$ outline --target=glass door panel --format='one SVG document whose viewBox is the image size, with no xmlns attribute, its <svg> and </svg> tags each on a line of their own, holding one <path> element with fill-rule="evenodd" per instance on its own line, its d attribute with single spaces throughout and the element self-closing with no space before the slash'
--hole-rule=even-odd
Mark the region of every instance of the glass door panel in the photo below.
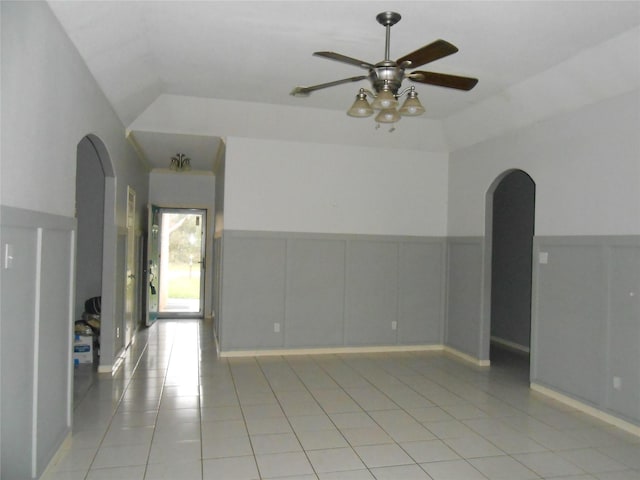
<svg viewBox="0 0 640 480">
<path fill-rule="evenodd" d="M 182 209 L 160 209 L 160 255 L 159 312 L 163 317 L 172 316 L 180 316 L 201 317 L 203 313 L 204 259 L 204 249 L 205 243 L 204 234 L 206 230 L 204 224 L 206 217 L 204 210 Z"/>
</svg>

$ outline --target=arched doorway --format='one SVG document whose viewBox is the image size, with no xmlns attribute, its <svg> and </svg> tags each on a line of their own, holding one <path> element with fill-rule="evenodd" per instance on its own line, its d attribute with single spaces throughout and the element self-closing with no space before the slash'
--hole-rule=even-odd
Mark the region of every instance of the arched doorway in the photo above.
<svg viewBox="0 0 640 480">
<path fill-rule="evenodd" d="M 535 211 L 535 183 L 527 173 L 521 170 L 511 170 L 504 173 L 495 180 L 487 194 L 487 251 L 490 255 L 490 324 L 489 353 L 492 365 L 504 358 L 514 359 L 513 354 L 517 354 L 517 359 L 528 365 L 530 350 L 531 318 L 532 264 Z"/>
<path fill-rule="evenodd" d="M 76 318 L 80 318 L 84 310 L 84 301 L 95 296 L 102 296 L 101 335 L 101 364 L 106 363 L 110 372 L 113 361 L 114 341 L 112 333 L 114 319 L 113 309 L 108 307 L 114 300 L 114 264 L 116 256 L 115 245 L 115 181 L 113 165 L 104 143 L 96 135 L 88 134 L 78 143 L 76 162 L 76 215 L 77 221 L 75 307 Z"/>
<path fill-rule="evenodd" d="M 84 137 L 77 146 L 76 195 L 77 238 L 76 255 L 76 298 L 75 309 L 77 318 L 83 312 L 85 300 L 102 294 L 102 270 L 105 176 L 101 161 L 92 141 L 88 137 Z"/>
</svg>

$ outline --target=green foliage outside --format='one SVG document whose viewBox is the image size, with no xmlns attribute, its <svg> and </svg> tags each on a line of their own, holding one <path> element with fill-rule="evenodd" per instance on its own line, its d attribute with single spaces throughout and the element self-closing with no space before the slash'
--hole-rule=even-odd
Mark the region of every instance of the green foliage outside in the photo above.
<svg viewBox="0 0 640 480">
<path fill-rule="evenodd" d="M 199 289 L 200 286 L 198 278 L 191 278 L 191 279 L 182 277 L 169 280 L 169 298 L 190 299 L 198 299 L 200 294 Z"/>
<path fill-rule="evenodd" d="M 169 214 L 167 219 L 172 223 L 169 226 L 171 232 L 169 239 L 169 262 L 172 264 L 189 264 L 191 260 L 196 262 L 200 260 L 200 244 L 202 232 L 201 224 L 196 225 L 196 220 L 200 217 L 190 214 Z"/>
<path fill-rule="evenodd" d="M 197 299 L 200 295 L 200 268 L 199 264 L 194 264 L 191 268 L 191 274 L 190 272 L 188 264 L 183 264 L 179 265 L 171 265 L 170 278 L 168 282 L 168 294 L 169 298 L 191 299 Z"/>
<path fill-rule="evenodd" d="M 195 299 L 200 297 L 200 271 L 201 249 L 202 223 L 196 224 L 197 215 L 177 213 L 165 213 L 163 217 L 163 222 L 168 222 L 162 227 L 168 229 L 169 235 L 169 278 L 168 285 L 169 289 L 168 294 L 169 298 Z"/>
</svg>

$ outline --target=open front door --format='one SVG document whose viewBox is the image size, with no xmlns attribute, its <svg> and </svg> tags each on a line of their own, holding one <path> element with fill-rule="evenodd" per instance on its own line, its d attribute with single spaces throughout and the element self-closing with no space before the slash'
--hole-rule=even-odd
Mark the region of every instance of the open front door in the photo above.
<svg viewBox="0 0 640 480">
<path fill-rule="evenodd" d="M 160 256 L 159 241 L 159 216 L 160 208 L 154 205 L 148 204 L 147 209 L 147 253 L 145 269 L 146 300 L 144 320 L 146 326 L 150 326 L 157 320 L 158 316 L 159 297 L 158 293 L 159 285 L 159 260 Z"/>
</svg>

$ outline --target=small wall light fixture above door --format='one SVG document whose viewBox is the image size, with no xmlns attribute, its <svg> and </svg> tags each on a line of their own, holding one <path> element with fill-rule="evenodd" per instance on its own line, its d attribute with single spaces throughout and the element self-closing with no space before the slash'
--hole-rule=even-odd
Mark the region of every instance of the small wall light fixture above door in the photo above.
<svg viewBox="0 0 640 480">
<path fill-rule="evenodd" d="M 190 162 L 190 158 L 186 157 L 186 155 L 182 153 L 179 153 L 172 157 L 171 156 L 170 169 L 174 171 L 187 171 L 191 170 Z"/>
</svg>

